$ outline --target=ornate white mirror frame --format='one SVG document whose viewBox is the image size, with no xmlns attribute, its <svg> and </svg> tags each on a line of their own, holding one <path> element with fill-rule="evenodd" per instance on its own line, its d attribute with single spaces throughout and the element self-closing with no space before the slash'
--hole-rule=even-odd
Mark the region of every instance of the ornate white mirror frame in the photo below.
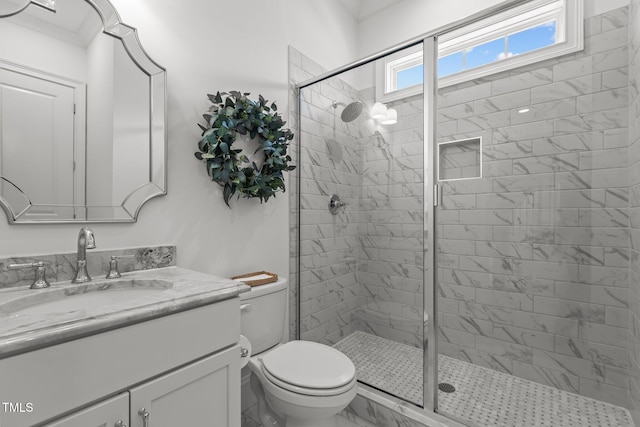
<svg viewBox="0 0 640 427">
<path fill-rule="evenodd" d="M 45 196 L 56 188 L 46 177 L 57 171 L 57 164 L 52 159 L 49 174 L 37 175 L 39 158 L 54 157 L 59 150 L 52 140 L 46 155 L 34 150 L 33 155 L 26 156 L 30 147 L 29 139 L 8 141 L 7 131 L 0 138 L 0 205 L 4 209 L 11 224 L 110 222 L 135 222 L 144 203 L 154 197 L 166 194 L 167 170 L 166 91 L 166 70 L 149 57 L 142 47 L 135 28 L 123 23 L 113 5 L 107 0 L 75 0 L 87 4 L 98 14 L 102 24 L 102 33 L 112 37 L 114 48 L 121 50 L 120 57 L 128 57 L 131 63 L 126 65 L 128 70 L 135 70 L 136 77 L 125 83 L 137 82 L 137 103 L 144 107 L 134 115 L 136 122 L 130 117 L 120 120 L 135 130 L 115 128 L 115 122 L 100 118 L 86 119 L 80 125 L 76 115 L 76 108 L 87 110 L 86 100 L 93 97 L 94 103 L 99 85 L 93 85 L 74 79 L 78 87 L 85 87 L 73 100 L 73 160 L 69 162 L 74 171 L 64 173 L 72 178 L 65 180 L 74 189 L 66 191 L 69 195 L 56 200 L 54 196 Z M 113 165 L 109 177 L 98 171 L 104 167 L 101 157 L 88 159 L 94 132 L 89 126 L 110 127 L 112 150 L 118 144 L 119 156 L 127 160 Z M 4 20 L 22 15 L 34 7 L 50 14 L 70 0 L 0 0 L 0 36 Z M 15 118 L 32 123 L 13 134 L 27 134 L 40 124 L 31 109 L 24 108 L 20 117 L 16 107 L 7 108 L 9 96 L 3 96 L 2 90 L 18 92 L 22 89 L 11 82 L 6 83 L 0 74 L 0 127 L 6 122 L 16 123 Z M 5 56 L 1 48 L 0 53 L 0 73 L 28 76 L 43 81 L 59 83 L 60 74 L 17 61 L 9 54 Z M 89 183 L 107 179 L 118 180 L 130 186 L 106 194 L 89 187 Z M 125 106 L 125 113 L 112 111 L 112 116 L 126 117 L 130 103 L 125 90 L 114 87 L 113 92 L 125 93 L 124 100 L 119 100 L 119 107 Z M 38 189 L 50 187 L 43 197 L 24 190 L 24 186 Z M 144 155 L 136 157 L 132 150 L 134 145 Z M 25 45 L 14 49 L 27 50 L 34 46 Z M 5 174 L 5 170 L 14 170 L 13 175 Z M 138 179 L 129 179 L 133 173 Z M 9 153 L 22 153 L 12 157 Z M 11 25 L 6 20 L 5 29 Z"/>
</svg>

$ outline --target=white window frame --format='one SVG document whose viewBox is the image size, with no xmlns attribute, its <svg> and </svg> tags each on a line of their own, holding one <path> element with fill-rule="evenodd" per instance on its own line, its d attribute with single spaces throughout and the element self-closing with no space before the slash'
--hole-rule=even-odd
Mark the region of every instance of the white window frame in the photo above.
<svg viewBox="0 0 640 427">
<path fill-rule="evenodd" d="M 397 90 L 397 73 L 423 63 L 423 50 L 422 43 L 395 53 L 376 61 L 376 101 L 385 103 L 422 93 L 423 89 L 421 84 L 414 85 L 403 89 Z"/>
<path fill-rule="evenodd" d="M 452 74 L 438 79 L 438 86 L 442 88 L 548 59 L 582 50 L 584 46 L 584 13 L 582 0 L 535 0 L 468 25 L 439 37 L 438 44 L 439 58 L 494 40 L 555 20 L 557 42 L 552 45 Z M 399 90 L 395 89 L 397 81 L 397 73 L 421 63 L 422 46 L 418 45 L 401 51 L 377 61 L 376 70 L 376 100 L 380 102 L 389 102 L 417 94 L 422 92 L 422 84 Z"/>
</svg>

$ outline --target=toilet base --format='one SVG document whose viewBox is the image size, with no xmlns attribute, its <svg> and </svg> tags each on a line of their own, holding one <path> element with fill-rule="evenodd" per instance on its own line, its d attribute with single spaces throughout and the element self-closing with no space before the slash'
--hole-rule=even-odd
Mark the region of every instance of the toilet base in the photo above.
<svg viewBox="0 0 640 427">
<path fill-rule="evenodd" d="M 264 387 L 258 375 L 252 371 L 250 382 L 252 390 L 257 399 L 258 409 L 258 419 L 263 427 L 337 427 L 337 414 L 348 405 L 355 396 L 356 392 L 355 386 L 349 393 L 346 400 L 338 406 L 331 405 L 327 414 L 327 407 L 301 407 L 288 401 L 280 399 L 272 394 L 266 392 Z"/>
<path fill-rule="evenodd" d="M 258 412 L 258 416 L 261 426 L 268 427 L 285 427 L 285 421 L 278 414 L 274 413 L 268 405 L 264 394 L 264 390 L 257 376 L 252 371 L 250 379 L 250 386 L 257 400 Z"/>
<path fill-rule="evenodd" d="M 340 396 L 334 396 L 327 398 L 316 398 L 317 406 L 307 405 L 300 405 L 300 402 L 294 402 L 287 399 L 281 399 L 276 395 L 265 391 L 265 399 L 269 408 L 274 412 L 284 416 L 284 427 L 336 427 L 337 423 L 337 414 L 341 412 L 355 397 L 357 390 L 355 386 L 348 392 Z M 339 399 L 340 403 L 334 401 Z"/>
<path fill-rule="evenodd" d="M 332 389 L 309 389 L 288 384 L 281 384 L 271 381 L 265 373 L 262 361 L 265 353 L 254 355 L 249 361 L 248 366 L 251 371 L 251 388 L 258 402 L 258 419 L 263 427 L 336 427 L 339 413 L 354 399 L 357 393 L 357 382 L 354 376 L 349 383 L 341 385 Z M 267 350 L 267 356 L 273 350 Z M 286 388 L 287 385 L 293 389 Z"/>
</svg>

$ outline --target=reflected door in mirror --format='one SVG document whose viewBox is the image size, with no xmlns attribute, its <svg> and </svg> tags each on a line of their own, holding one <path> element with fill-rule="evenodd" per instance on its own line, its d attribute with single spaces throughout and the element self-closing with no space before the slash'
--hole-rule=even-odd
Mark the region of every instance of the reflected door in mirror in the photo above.
<svg viewBox="0 0 640 427">
<path fill-rule="evenodd" d="M 18 187 L 36 206 L 25 214 L 25 218 L 38 219 L 56 219 L 60 213 L 53 205 L 66 205 L 83 204 L 83 193 L 74 194 L 74 189 L 81 185 L 82 177 L 79 173 L 81 168 L 76 168 L 75 142 L 75 112 L 76 88 L 73 82 L 66 84 L 26 73 L 2 68 L 0 72 L 0 169 L 0 175 Z M 14 194 L 14 189 L 4 184 L 0 188 L 2 197 L 9 198 Z"/>
</svg>

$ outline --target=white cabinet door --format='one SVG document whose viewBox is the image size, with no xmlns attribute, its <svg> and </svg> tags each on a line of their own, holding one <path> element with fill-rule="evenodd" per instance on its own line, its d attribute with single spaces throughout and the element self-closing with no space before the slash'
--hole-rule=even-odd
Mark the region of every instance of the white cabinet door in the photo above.
<svg viewBox="0 0 640 427">
<path fill-rule="evenodd" d="M 128 426 L 129 412 L 129 393 L 125 392 L 110 399 L 101 402 L 55 422 L 44 425 L 47 427 L 124 427 Z"/>
<path fill-rule="evenodd" d="M 130 390 L 130 418 L 132 427 L 240 427 L 240 350 L 237 345 L 229 349 L 213 355 L 152 381 Z M 144 412 L 149 413 L 146 422 L 142 419 Z"/>
</svg>

